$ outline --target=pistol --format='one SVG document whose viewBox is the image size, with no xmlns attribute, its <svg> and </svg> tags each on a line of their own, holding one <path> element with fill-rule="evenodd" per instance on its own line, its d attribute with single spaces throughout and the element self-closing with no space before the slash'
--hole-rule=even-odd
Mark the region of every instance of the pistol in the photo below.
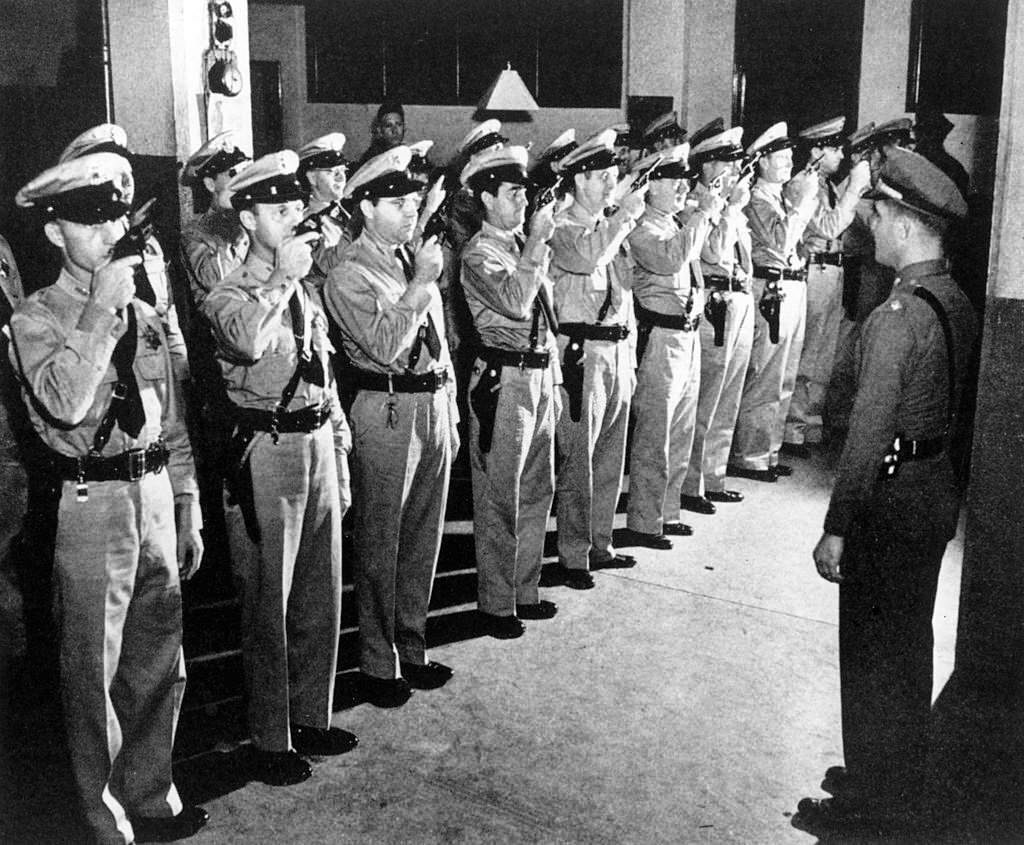
<svg viewBox="0 0 1024 845">
<path fill-rule="evenodd" d="M 820 165 L 825 154 L 823 153 L 813 160 L 808 162 L 803 171 L 805 173 L 816 173 L 820 171 Z"/>
<path fill-rule="evenodd" d="M 705 306 L 704 313 L 714 330 L 714 346 L 719 347 L 724 346 L 724 335 L 728 306 L 728 299 L 722 291 L 713 290 L 708 297 Z"/>
<path fill-rule="evenodd" d="M 423 242 L 435 236 L 439 243 L 444 243 L 450 236 L 450 217 L 456 191 L 448 190 L 443 200 L 424 225 L 422 236 Z"/>
<path fill-rule="evenodd" d="M 780 324 L 781 302 L 785 295 L 784 291 L 780 290 L 776 280 L 768 280 L 758 306 L 759 311 L 769 324 L 769 338 L 771 343 L 778 344 L 780 336 Z"/>
<path fill-rule="evenodd" d="M 151 209 L 157 198 L 152 197 L 129 216 L 129 229 L 113 247 L 111 261 L 130 256 L 138 256 L 143 260 L 135 266 L 133 274 L 137 297 L 151 305 L 156 305 L 156 296 L 145 267 L 145 261 L 147 254 L 147 242 L 154 234 L 154 228 L 151 219 Z"/>
<path fill-rule="evenodd" d="M 547 205 L 557 200 L 565 178 L 560 174 L 552 184 L 540 190 L 535 196 L 533 202 L 533 213 Z"/>
</svg>

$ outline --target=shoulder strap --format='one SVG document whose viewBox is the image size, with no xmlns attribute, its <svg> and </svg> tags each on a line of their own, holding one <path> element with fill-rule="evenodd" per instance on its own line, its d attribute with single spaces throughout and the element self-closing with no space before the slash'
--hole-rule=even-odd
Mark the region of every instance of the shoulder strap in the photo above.
<svg viewBox="0 0 1024 845">
<path fill-rule="evenodd" d="M 948 316 L 940 301 L 930 290 L 919 285 L 914 288 L 913 295 L 927 303 L 934 312 L 940 324 L 945 338 L 947 353 L 949 404 L 948 408 L 948 432 L 952 435 L 953 422 L 955 415 L 956 372 L 955 349 L 951 327 Z"/>
</svg>

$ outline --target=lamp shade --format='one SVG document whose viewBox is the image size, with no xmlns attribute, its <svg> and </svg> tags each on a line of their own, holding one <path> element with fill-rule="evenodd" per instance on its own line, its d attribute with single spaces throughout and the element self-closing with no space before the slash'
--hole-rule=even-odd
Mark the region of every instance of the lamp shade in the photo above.
<svg viewBox="0 0 1024 845">
<path fill-rule="evenodd" d="M 478 108 L 483 111 L 538 111 L 539 107 L 517 71 L 513 70 L 509 64 L 498 76 L 480 100 Z"/>
</svg>

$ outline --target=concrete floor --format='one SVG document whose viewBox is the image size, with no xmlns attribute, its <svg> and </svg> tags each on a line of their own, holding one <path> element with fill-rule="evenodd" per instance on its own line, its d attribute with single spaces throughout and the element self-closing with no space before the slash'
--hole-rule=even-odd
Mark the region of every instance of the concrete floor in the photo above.
<svg viewBox="0 0 1024 845">
<path fill-rule="evenodd" d="M 720 505 L 717 516 L 683 515 L 697 532 L 666 553 L 635 549 L 637 568 L 596 572 L 597 588 L 585 593 L 562 588 L 541 591 L 560 605 L 555 620 L 528 623 L 527 635 L 515 642 L 473 637 L 433 649 L 430 656 L 455 668 L 455 678 L 442 690 L 418 693 L 400 710 L 380 710 L 366 704 L 337 712 L 333 723 L 359 734 L 360 746 L 349 755 L 315 761 L 313 779 L 286 789 L 195 774 L 231 765 L 232 746 L 184 762 L 181 787 L 206 805 L 212 820 L 192 841 L 197 845 L 241 843 L 811 843 L 817 838 L 790 825 L 796 804 L 803 795 L 823 795 L 817 787 L 826 767 L 841 762 L 835 587 L 819 579 L 809 556 L 821 530 L 830 480 L 823 456 L 807 461 L 794 461 L 795 475 L 772 486 L 736 479 L 731 485 L 748 496 L 742 505 Z M 946 553 L 935 616 L 937 692 L 952 669 L 962 549 L 955 541 Z M 449 523 L 449 532 L 470 532 L 469 523 Z"/>
</svg>

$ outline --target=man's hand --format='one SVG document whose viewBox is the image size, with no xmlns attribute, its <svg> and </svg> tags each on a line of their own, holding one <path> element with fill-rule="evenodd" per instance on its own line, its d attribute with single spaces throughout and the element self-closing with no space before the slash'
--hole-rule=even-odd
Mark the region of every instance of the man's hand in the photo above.
<svg viewBox="0 0 1024 845">
<path fill-rule="evenodd" d="M 340 243 L 343 233 L 341 227 L 333 220 L 329 216 L 324 216 L 321 221 L 322 246 L 327 249 L 331 249 L 335 247 Z"/>
<path fill-rule="evenodd" d="M 535 242 L 545 243 L 550 240 L 555 230 L 554 213 L 554 208 L 557 203 L 551 202 L 536 211 L 530 221 L 530 228 L 529 239 Z"/>
<path fill-rule="evenodd" d="M 347 456 L 343 451 L 336 453 L 336 460 L 341 516 L 343 517 L 351 506 L 352 500 L 350 473 Z"/>
<path fill-rule="evenodd" d="M 175 502 L 175 520 L 177 528 L 177 561 L 181 580 L 187 581 L 200 569 L 204 548 L 199 529 L 200 522 L 198 502 L 190 498 L 186 501 Z"/>
<path fill-rule="evenodd" d="M 728 205 L 738 208 L 743 208 L 749 203 L 751 196 L 751 179 L 749 175 L 738 180 L 733 186 L 728 196 Z"/>
<path fill-rule="evenodd" d="M 632 219 L 637 219 L 644 212 L 645 206 L 645 198 L 648 188 L 648 183 L 635 190 L 630 190 L 623 198 L 620 204 L 620 209 Z"/>
<path fill-rule="evenodd" d="M 813 551 L 813 558 L 819 575 L 826 580 L 835 583 L 839 583 L 844 579 L 840 571 L 840 563 L 844 548 L 844 537 L 824 533 Z"/>
<path fill-rule="evenodd" d="M 816 200 L 819 188 L 818 173 L 811 171 L 802 171 L 790 179 L 784 186 L 784 193 L 787 199 L 795 206 L 808 206 Z"/>
<path fill-rule="evenodd" d="M 699 199 L 697 205 L 697 210 L 704 212 L 707 216 L 713 220 L 719 218 L 724 207 L 724 201 L 719 194 L 711 193 L 704 193 Z"/>
<path fill-rule="evenodd" d="M 90 297 L 95 305 L 105 310 L 115 312 L 127 306 L 132 300 L 135 294 L 134 267 L 143 261 L 140 255 L 131 255 L 108 263 L 96 270 L 93 276 Z"/>
<path fill-rule="evenodd" d="M 320 237 L 316 232 L 310 232 L 298 236 L 285 238 L 277 248 L 275 257 L 276 268 L 292 279 L 301 279 L 308 275 L 313 264 L 311 248 L 312 243 Z"/>
<path fill-rule="evenodd" d="M 415 272 L 412 282 L 416 284 L 429 284 L 435 282 L 439 277 L 443 269 L 443 253 L 436 237 L 431 237 L 422 243 L 416 252 L 414 261 L 415 265 Z"/>
<path fill-rule="evenodd" d="M 850 172 L 849 179 L 848 190 L 852 191 L 858 197 L 867 191 L 871 183 L 871 178 L 870 165 L 866 160 L 862 160 L 852 167 Z"/>
</svg>

